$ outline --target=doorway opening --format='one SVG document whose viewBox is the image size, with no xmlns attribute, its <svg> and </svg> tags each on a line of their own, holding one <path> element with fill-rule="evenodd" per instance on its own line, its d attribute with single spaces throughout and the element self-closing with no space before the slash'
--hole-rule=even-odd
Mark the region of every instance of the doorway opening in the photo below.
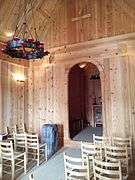
<svg viewBox="0 0 135 180">
<path fill-rule="evenodd" d="M 93 134 L 100 135 L 102 135 L 103 124 L 102 121 L 102 98 L 100 73 L 97 67 L 97 66 L 92 63 L 88 62 L 83 62 L 78 64 L 77 64 L 72 67 L 69 72 L 68 81 L 68 94 L 69 116 L 69 131 L 70 137 L 72 140 L 81 141 L 85 141 L 92 142 L 93 136 Z"/>
</svg>

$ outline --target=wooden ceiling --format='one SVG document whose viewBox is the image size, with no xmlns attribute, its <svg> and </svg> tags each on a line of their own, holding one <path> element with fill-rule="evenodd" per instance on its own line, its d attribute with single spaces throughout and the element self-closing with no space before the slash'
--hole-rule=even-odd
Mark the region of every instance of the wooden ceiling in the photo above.
<svg viewBox="0 0 135 180">
<path fill-rule="evenodd" d="M 17 36 L 19 33 L 19 35 L 23 33 L 24 31 L 24 26 L 23 24 L 25 21 L 27 25 L 30 31 L 35 38 L 35 33 L 34 29 L 35 27 L 40 41 L 44 41 L 44 39 L 47 33 L 47 31 L 51 22 L 55 23 L 55 14 L 58 9 L 62 4 L 62 0 L 0 0 L 0 39 L 1 41 L 6 40 L 8 39 L 7 34 L 7 33 L 12 32 L 14 33 L 16 29 L 16 26 L 18 26 Z M 28 36 L 30 36 L 29 32 L 28 34 L 27 32 Z M 25 9 L 26 11 L 26 16 L 25 15 Z M 28 32 L 27 28 L 26 31 Z M 25 16 L 26 18 L 26 20 L 25 20 Z"/>
<path fill-rule="evenodd" d="M 72 30 L 76 31 L 78 37 L 80 32 L 81 36 L 82 36 L 82 40 L 75 40 L 78 41 L 90 40 L 96 38 L 112 36 L 126 33 L 133 32 L 134 28 L 135 16 L 135 0 L 0 0 L 0 40 L 8 40 L 6 33 L 15 31 L 17 25 L 18 25 L 18 29 L 21 34 L 23 31 L 22 25 L 25 21 L 24 17 L 25 7 L 26 5 L 26 22 L 33 36 L 35 35 L 34 28 L 36 28 L 38 36 L 40 41 L 44 41 L 48 38 L 53 39 L 52 41 L 58 41 L 53 44 L 53 47 L 62 44 L 66 44 L 61 40 L 59 39 L 62 33 L 65 38 L 65 28 L 67 29 L 68 37 L 71 43 L 75 43 L 71 40 L 72 38 Z M 76 18 L 81 16 L 87 18 L 83 18 L 82 21 L 76 20 Z M 66 11 L 67 19 L 65 19 L 63 11 Z M 74 38 L 78 38 L 74 34 Z M 120 27 L 119 26 L 117 21 L 119 21 Z M 94 21 L 97 16 L 96 22 Z M 67 25 L 64 27 L 64 23 Z M 61 25 L 63 28 L 61 31 Z M 87 38 L 83 38 L 84 35 Z M 62 39 L 66 40 L 62 36 Z M 59 32 L 59 36 L 57 32 Z"/>
</svg>

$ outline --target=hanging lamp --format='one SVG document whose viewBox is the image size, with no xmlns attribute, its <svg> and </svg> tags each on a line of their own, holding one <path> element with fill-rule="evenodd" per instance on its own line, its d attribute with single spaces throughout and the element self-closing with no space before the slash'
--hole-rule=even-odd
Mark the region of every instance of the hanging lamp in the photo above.
<svg viewBox="0 0 135 180">
<path fill-rule="evenodd" d="M 16 58 L 29 60 L 36 59 L 40 59 L 49 54 L 49 52 L 44 50 L 44 43 L 40 42 L 38 39 L 37 33 L 36 31 L 34 15 L 32 4 L 31 0 L 30 3 L 31 3 L 31 7 L 33 22 L 35 35 L 35 39 L 33 36 L 27 24 L 27 4 L 28 4 L 27 0 L 25 0 L 24 3 L 24 21 L 21 26 L 19 30 L 18 27 L 19 19 L 18 17 L 18 22 L 16 26 L 15 32 L 12 39 L 6 42 L 5 46 L 6 47 L 2 49 L 2 52 L 8 55 L 13 58 Z M 19 36 L 21 31 L 22 31 L 22 37 Z"/>
</svg>

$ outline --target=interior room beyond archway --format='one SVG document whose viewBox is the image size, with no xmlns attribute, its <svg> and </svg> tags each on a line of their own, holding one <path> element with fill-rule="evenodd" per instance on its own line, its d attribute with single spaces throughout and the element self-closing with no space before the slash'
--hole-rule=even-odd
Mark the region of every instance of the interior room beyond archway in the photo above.
<svg viewBox="0 0 135 180">
<path fill-rule="evenodd" d="M 97 67 L 93 63 L 87 62 L 84 62 L 77 64 L 72 67 L 69 73 L 69 78 L 68 93 L 69 97 L 68 101 L 69 105 L 69 128 L 70 138 L 74 140 L 81 141 L 92 141 L 92 138 L 93 134 L 102 135 L 102 129 L 103 125 L 102 120 L 102 107 L 101 86 L 100 73 Z"/>
</svg>

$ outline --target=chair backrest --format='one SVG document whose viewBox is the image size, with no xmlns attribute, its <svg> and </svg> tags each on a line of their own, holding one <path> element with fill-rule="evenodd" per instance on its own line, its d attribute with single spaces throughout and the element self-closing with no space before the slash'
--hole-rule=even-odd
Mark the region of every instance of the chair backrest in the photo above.
<svg viewBox="0 0 135 180">
<path fill-rule="evenodd" d="M 13 135 L 14 141 L 14 148 L 16 149 L 18 147 L 24 147 L 26 150 L 27 146 L 27 137 L 26 133 L 15 133 L 14 131 Z"/>
<path fill-rule="evenodd" d="M 128 158 L 128 152 L 127 147 L 115 146 L 107 146 L 105 149 L 105 157 L 106 161 L 113 162 L 121 161 L 119 162 L 121 162 L 122 170 L 122 174 L 125 179 L 128 177 L 129 172 L 129 168 L 128 165 L 129 167 Z"/>
<path fill-rule="evenodd" d="M 10 131 L 8 126 L 6 126 L 5 130 L 6 134 L 10 134 Z"/>
<path fill-rule="evenodd" d="M 38 149 L 39 147 L 39 139 L 37 134 L 30 134 L 28 133 L 26 134 L 27 138 L 27 148 Z"/>
<path fill-rule="evenodd" d="M 24 132 L 22 133 L 27 132 L 26 124 L 25 123 L 21 123 L 21 126 L 18 127 L 18 131 L 20 132 Z"/>
<path fill-rule="evenodd" d="M 93 157 L 93 166 L 94 176 L 94 180 L 98 180 L 96 179 L 101 180 L 122 180 L 122 176 L 121 167 L 120 161 L 118 162 L 113 163 L 107 162 L 101 161 L 103 160 L 98 160 Z"/>
<path fill-rule="evenodd" d="M 72 179 L 76 180 L 80 179 L 78 180 L 83 180 L 88 179 L 87 176 L 88 176 L 87 172 L 87 168 L 83 166 L 82 162 L 82 158 L 74 157 L 69 156 L 64 153 L 64 159 L 65 175 L 65 180 L 72 180 Z"/>
<path fill-rule="evenodd" d="M 128 160 L 128 156 L 127 147 L 113 146 L 106 146 L 105 149 L 105 156 L 106 160 L 108 160 L 112 162 L 116 162 L 118 160 L 123 161 Z"/>
<path fill-rule="evenodd" d="M 98 148 L 93 144 L 92 144 L 85 142 L 81 142 L 81 152 L 83 161 L 84 163 L 87 159 L 87 156 L 89 156 L 89 161 L 91 159 L 92 161 L 93 157 L 94 156 L 101 156 L 102 151 L 100 151 L 102 150 Z"/>
<path fill-rule="evenodd" d="M 100 145 L 99 146 L 111 145 L 111 138 L 109 137 L 99 136 L 95 136 L 97 135 L 93 134 L 93 141 L 94 145 L 98 145 L 96 146 Z"/>
<path fill-rule="evenodd" d="M 93 175 L 93 163 L 92 165 L 93 156 L 97 157 L 98 158 L 102 158 L 102 148 L 99 148 L 97 147 L 93 144 L 88 143 L 84 142 L 81 142 L 81 152 L 82 156 L 83 166 L 87 168 L 88 177 L 92 177 Z"/>
<path fill-rule="evenodd" d="M 8 158 L 13 159 L 14 158 L 13 147 L 12 141 L 7 142 L 9 141 L 1 141 L 0 144 L 0 154 L 3 159 L 10 159 Z"/>
<path fill-rule="evenodd" d="M 112 144 L 116 146 L 126 147 L 125 146 L 128 148 L 128 155 L 130 158 L 131 160 L 133 158 L 132 151 L 132 141 L 131 137 L 128 138 L 114 137 L 112 139 Z"/>
<path fill-rule="evenodd" d="M 7 132 L 8 136 L 12 136 L 14 131 L 15 133 L 16 131 L 16 127 L 13 128 L 9 128 L 11 127 L 6 126 L 6 134 Z"/>
</svg>

